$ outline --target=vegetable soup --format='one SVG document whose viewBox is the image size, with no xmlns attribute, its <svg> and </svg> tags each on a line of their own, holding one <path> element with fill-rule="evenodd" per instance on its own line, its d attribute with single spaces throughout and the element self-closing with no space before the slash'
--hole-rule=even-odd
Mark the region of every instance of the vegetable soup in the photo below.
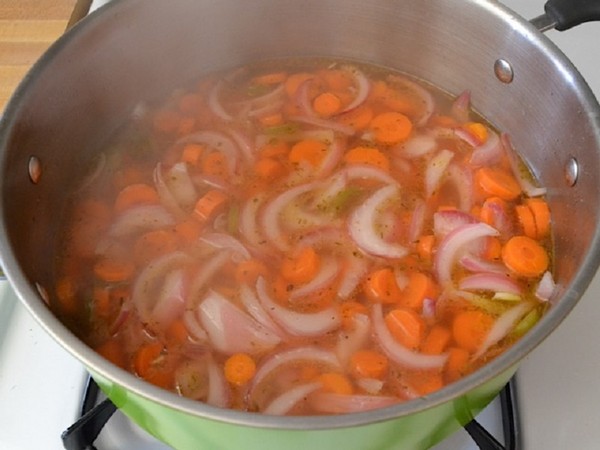
<svg viewBox="0 0 600 450">
<path fill-rule="evenodd" d="M 551 216 L 544 194 L 512 147 L 508 134 L 499 132 L 471 109 L 469 90 L 454 98 L 420 81 L 394 71 L 348 61 L 311 59 L 266 62 L 203 77 L 161 99 L 141 103 L 111 141 L 74 195 L 65 228 L 55 289 L 50 298 L 51 309 L 87 344 L 115 364 L 160 387 L 215 406 L 275 415 L 305 415 L 350 413 L 388 406 L 432 393 L 474 371 L 510 347 L 536 323 L 547 308 L 555 286 L 551 272 Z"/>
</svg>

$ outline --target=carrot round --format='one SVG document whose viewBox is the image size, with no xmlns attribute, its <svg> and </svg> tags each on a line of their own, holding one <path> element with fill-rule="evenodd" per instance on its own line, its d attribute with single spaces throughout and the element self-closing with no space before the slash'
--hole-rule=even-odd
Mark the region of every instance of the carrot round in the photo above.
<svg viewBox="0 0 600 450">
<path fill-rule="evenodd" d="M 159 342 L 153 342 L 142 345 L 135 354 L 134 359 L 134 368 L 137 375 L 146 379 L 150 373 L 152 366 L 163 352 L 164 348 L 163 344 Z"/>
<path fill-rule="evenodd" d="M 125 354 L 124 347 L 121 342 L 119 338 L 113 337 L 103 343 L 94 349 L 101 355 L 101 356 L 108 360 L 112 363 L 122 368 L 125 368 L 127 364 L 127 359 Z"/>
<path fill-rule="evenodd" d="M 519 275 L 526 277 L 536 277 L 544 273 L 547 269 L 549 265 L 549 257 L 547 251 L 535 240 L 526 236 L 514 236 L 506 242 L 502 250 L 502 259 L 504 263 L 510 270 Z"/>
<path fill-rule="evenodd" d="M 218 152 L 211 152 L 203 158 L 201 164 L 201 168 L 202 172 L 208 175 L 222 177 L 228 175 L 227 162 L 226 157 L 222 153 Z"/>
<path fill-rule="evenodd" d="M 347 151 L 343 158 L 346 163 L 355 164 L 363 164 L 375 166 L 385 171 L 389 171 L 390 167 L 390 162 L 387 156 L 381 152 L 381 151 L 374 147 L 358 146 Z"/>
<path fill-rule="evenodd" d="M 524 234 L 529 237 L 535 239 L 537 236 L 537 229 L 533 213 L 530 208 L 525 205 L 516 205 L 515 210 L 517 217 L 522 229 Z"/>
<path fill-rule="evenodd" d="M 256 372 L 256 363 L 252 357 L 245 353 L 236 353 L 231 356 L 225 361 L 224 368 L 224 375 L 227 381 L 232 384 L 237 386 L 241 386 L 249 382 L 254 376 Z"/>
<path fill-rule="evenodd" d="M 530 198 L 525 201 L 525 205 L 531 210 L 536 226 L 536 238 L 541 239 L 545 237 L 549 234 L 551 217 L 549 207 L 546 201 L 540 198 Z"/>
<path fill-rule="evenodd" d="M 157 191 L 152 187 L 146 184 L 140 183 L 129 185 L 120 191 L 115 200 L 114 209 L 117 213 L 122 212 L 132 206 L 140 204 L 150 204 L 159 203 L 160 201 Z"/>
<path fill-rule="evenodd" d="M 268 157 L 259 159 L 254 165 L 254 170 L 258 177 L 267 181 L 271 181 L 279 177 L 285 173 L 285 168 L 282 163 L 277 160 L 273 158 Z"/>
<path fill-rule="evenodd" d="M 290 162 L 295 163 L 308 162 L 313 167 L 319 166 L 328 151 L 328 146 L 324 142 L 314 139 L 304 139 L 293 145 L 288 156 Z"/>
<path fill-rule="evenodd" d="M 412 310 L 403 308 L 399 308 L 391 311 L 385 316 L 385 323 L 390 332 L 396 340 L 406 347 L 417 350 L 420 347 L 426 328 L 424 321 L 419 315 Z"/>
<path fill-rule="evenodd" d="M 486 127 L 482 123 L 476 122 L 469 122 L 465 124 L 464 123 L 463 128 L 471 134 L 477 141 L 480 145 L 486 142 L 488 138 L 488 131 Z"/>
<path fill-rule="evenodd" d="M 522 191 L 518 182 L 512 174 L 500 168 L 482 167 L 476 171 L 475 176 L 476 181 L 483 191 L 492 196 L 496 196 L 506 200 L 512 200 L 518 197 Z"/>
<path fill-rule="evenodd" d="M 293 258 L 285 258 L 281 266 L 281 274 L 288 282 L 301 284 L 306 283 L 315 277 L 320 268 L 320 257 L 312 247 L 305 247 L 297 253 Z"/>
<path fill-rule="evenodd" d="M 402 142 L 408 138 L 412 131 L 412 123 L 406 115 L 396 112 L 386 112 L 378 115 L 373 118 L 369 126 L 376 141 L 382 144 L 389 145 L 393 145 Z"/>
<path fill-rule="evenodd" d="M 434 235 L 430 234 L 431 235 L 425 235 L 420 237 L 416 244 L 417 253 L 421 259 L 428 262 L 433 260 L 433 256 L 434 248 L 436 239 Z"/>
<path fill-rule="evenodd" d="M 301 73 L 296 73 L 289 76 L 286 80 L 284 84 L 284 88 L 286 93 L 290 98 L 294 98 L 296 92 L 302 83 L 310 79 L 314 78 L 314 75 L 310 73 L 300 72 Z"/>
<path fill-rule="evenodd" d="M 480 310 L 466 310 L 458 313 L 454 318 L 452 325 L 452 332 L 455 342 L 461 347 L 470 352 L 474 352 L 479 349 L 484 340 L 495 321 L 494 317 Z"/>
<path fill-rule="evenodd" d="M 121 282 L 129 280 L 133 275 L 135 271 L 135 265 L 130 261 L 125 261 L 108 258 L 103 258 L 94 264 L 93 271 L 96 277 L 101 280 L 107 282 Z"/>
<path fill-rule="evenodd" d="M 229 201 L 229 197 L 221 191 L 217 190 L 210 190 L 197 201 L 194 208 L 194 215 L 201 223 L 205 223 L 223 211 Z"/>
<path fill-rule="evenodd" d="M 452 338 L 452 334 L 448 328 L 442 325 L 434 325 L 431 329 L 424 340 L 421 348 L 421 352 L 427 354 L 440 354 L 444 352 L 446 348 L 449 344 Z"/>
<path fill-rule="evenodd" d="M 321 382 L 323 391 L 328 392 L 339 394 L 348 395 L 352 394 L 354 390 L 351 383 L 346 376 L 342 374 L 333 372 L 327 372 L 318 376 L 317 380 Z"/>
<path fill-rule="evenodd" d="M 446 364 L 446 377 L 447 381 L 451 382 L 459 379 L 468 373 L 470 358 L 470 353 L 462 347 L 451 347 L 448 352 L 448 358 Z"/>
<path fill-rule="evenodd" d="M 398 286 L 395 275 L 392 269 L 388 268 L 382 268 L 370 273 L 366 278 L 363 284 L 363 292 L 370 301 L 377 303 L 396 303 L 400 299 L 401 293 L 400 289 Z"/>
<path fill-rule="evenodd" d="M 349 111 L 344 113 L 337 116 L 336 119 L 339 122 L 352 127 L 357 130 L 363 130 L 367 128 L 374 116 L 373 109 L 369 105 L 363 104 Z"/>
<path fill-rule="evenodd" d="M 351 356 L 350 362 L 351 372 L 359 378 L 371 378 L 380 379 L 384 378 L 387 372 L 389 363 L 388 358 L 381 353 L 373 350 L 359 350 Z"/>
<path fill-rule="evenodd" d="M 331 92 L 325 92 L 318 95 L 313 101 L 312 105 L 314 110 L 319 116 L 326 117 L 330 117 L 340 111 L 342 106 L 342 102 L 338 96 Z"/>
<path fill-rule="evenodd" d="M 133 253 L 133 257 L 137 264 L 142 265 L 158 257 L 176 250 L 178 243 L 178 238 L 175 232 L 164 230 L 152 230 L 141 235 L 134 244 Z"/>
<path fill-rule="evenodd" d="M 205 146 L 200 144 L 190 143 L 184 146 L 182 150 L 181 159 L 182 161 L 187 163 L 193 166 L 199 166 L 203 152 L 205 151 Z"/>
<path fill-rule="evenodd" d="M 342 321 L 342 328 L 346 330 L 350 330 L 354 329 L 355 325 L 354 321 L 354 317 L 358 314 L 368 315 L 368 308 L 364 304 L 354 301 L 348 301 L 341 304 L 340 308 L 340 312 Z"/>
<path fill-rule="evenodd" d="M 435 299 L 438 294 L 438 289 L 436 284 L 431 277 L 424 273 L 420 272 L 413 272 L 409 274 L 409 280 L 407 286 L 402 292 L 400 300 L 400 305 L 416 310 L 421 310 L 425 298 L 430 298 Z"/>
</svg>

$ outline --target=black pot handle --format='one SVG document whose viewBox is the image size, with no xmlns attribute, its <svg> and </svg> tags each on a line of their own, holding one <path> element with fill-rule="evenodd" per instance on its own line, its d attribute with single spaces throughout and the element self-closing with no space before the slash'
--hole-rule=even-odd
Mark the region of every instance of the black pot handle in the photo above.
<svg viewBox="0 0 600 450">
<path fill-rule="evenodd" d="M 532 21 L 542 32 L 548 29 L 553 28 L 559 31 L 563 31 L 586 22 L 595 21 L 600 20 L 600 0 L 548 0 L 544 6 L 545 15 L 548 20 L 545 25 L 545 29 L 542 29 Z"/>
</svg>

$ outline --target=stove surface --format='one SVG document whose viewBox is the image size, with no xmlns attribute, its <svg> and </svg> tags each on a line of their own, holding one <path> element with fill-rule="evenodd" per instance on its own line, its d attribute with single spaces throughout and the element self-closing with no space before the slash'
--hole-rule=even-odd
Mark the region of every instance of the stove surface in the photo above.
<svg viewBox="0 0 600 450">
<path fill-rule="evenodd" d="M 595 345 L 600 339 L 600 301 L 600 275 L 597 276 L 575 309 L 554 333 L 522 363 L 517 374 L 519 402 L 525 449 L 563 450 L 570 447 L 582 450 L 599 448 L 600 434 L 597 418 L 600 414 L 600 345 Z M 0 450 L 62 450 L 60 434 L 77 419 L 87 376 L 83 367 L 39 326 L 18 301 L 7 282 L 0 283 Z M 562 33 L 551 31 L 547 34 L 566 54 L 586 79 L 595 93 L 600 97 L 600 51 L 597 47 L 600 24 L 590 23 Z M 166 448 L 134 425 L 132 430 L 141 444 L 137 447 L 124 447 L 116 432 L 99 435 L 98 450 L 132 449 L 161 450 Z M 529 20 L 543 12 L 544 0 L 504 0 L 505 4 Z M 433 450 L 469 450 L 477 448 L 464 431 L 460 431 Z M 495 436 L 501 435 L 497 401 L 476 418 L 486 425 Z M 121 432 L 133 426 L 118 411 L 111 421 L 111 426 Z M 94 8 L 108 1 L 95 0 Z"/>
</svg>

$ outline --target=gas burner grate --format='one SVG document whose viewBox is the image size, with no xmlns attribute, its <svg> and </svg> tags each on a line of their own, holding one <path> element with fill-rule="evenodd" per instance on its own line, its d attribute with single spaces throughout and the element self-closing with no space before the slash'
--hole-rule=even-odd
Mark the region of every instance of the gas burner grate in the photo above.
<svg viewBox="0 0 600 450">
<path fill-rule="evenodd" d="M 93 379 L 89 377 L 82 405 L 81 416 L 76 422 L 63 432 L 61 437 L 65 450 L 103 450 L 94 445 L 104 426 L 118 408 L 108 399 L 101 400 L 98 404 L 101 392 L 99 388 Z M 520 427 L 518 413 L 516 391 L 516 382 L 513 377 L 499 394 L 501 409 L 504 444 L 500 443 L 490 432 L 475 419 L 463 427 L 480 450 L 522 450 Z"/>
</svg>

